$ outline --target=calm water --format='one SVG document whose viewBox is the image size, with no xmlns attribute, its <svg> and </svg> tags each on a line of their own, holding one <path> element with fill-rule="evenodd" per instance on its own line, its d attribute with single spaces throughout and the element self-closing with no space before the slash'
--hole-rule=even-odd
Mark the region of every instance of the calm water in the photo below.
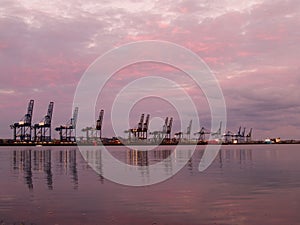
<svg viewBox="0 0 300 225">
<path fill-rule="evenodd" d="M 199 146 L 191 159 L 181 171 L 166 181 L 155 185 L 144 187 L 130 187 L 117 184 L 105 179 L 105 170 L 99 176 L 85 161 L 76 147 L 0 147 L 0 224 L 124 224 L 139 225 L 143 224 L 202 225 L 235 225 L 250 224 L 291 225 L 300 224 L 300 145 L 255 145 L 253 146 L 223 146 L 218 156 L 210 167 L 201 174 L 198 170 L 198 165 L 203 152 L 204 146 Z M 149 153 L 128 150 L 123 147 L 113 147 L 109 150 L 118 159 L 132 165 L 143 166 L 153 164 L 168 157 L 173 150 L 168 147 L 161 147 Z M 169 171 L 173 163 L 165 164 L 165 169 Z M 90 152 L 88 157 L 95 157 L 94 153 Z M 97 158 L 100 169 L 102 161 Z M 150 174 L 140 173 L 145 177 Z"/>
</svg>

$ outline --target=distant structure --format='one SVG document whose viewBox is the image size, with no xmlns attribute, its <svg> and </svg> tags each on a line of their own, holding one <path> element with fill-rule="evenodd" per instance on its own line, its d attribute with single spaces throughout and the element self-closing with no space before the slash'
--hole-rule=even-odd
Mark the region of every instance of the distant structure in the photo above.
<svg viewBox="0 0 300 225">
<path fill-rule="evenodd" d="M 78 114 L 78 107 L 75 107 L 73 113 L 73 117 L 64 125 L 60 125 L 60 126 L 55 128 L 55 130 L 59 132 L 60 137 L 60 141 L 72 142 L 76 142 L 76 126 Z"/>
<path fill-rule="evenodd" d="M 34 131 L 34 141 L 37 142 L 51 142 L 51 125 L 53 110 L 54 106 L 54 102 L 50 102 L 49 104 L 47 113 L 43 120 L 37 124 L 36 123 L 33 127 Z"/>
<path fill-rule="evenodd" d="M 18 122 L 11 125 L 10 126 L 11 129 L 13 129 L 13 140 L 16 141 L 26 142 L 30 142 L 32 137 L 32 126 L 31 126 L 33 111 L 34 104 L 34 100 L 30 100 L 30 103 L 29 101 L 27 112 L 23 118 Z"/>
</svg>

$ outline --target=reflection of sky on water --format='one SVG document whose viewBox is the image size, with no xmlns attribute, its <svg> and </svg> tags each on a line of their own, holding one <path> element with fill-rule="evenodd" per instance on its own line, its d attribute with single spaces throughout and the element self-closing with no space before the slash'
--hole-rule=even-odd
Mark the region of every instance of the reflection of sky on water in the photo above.
<svg viewBox="0 0 300 225">
<path fill-rule="evenodd" d="M 298 145 L 267 145 L 263 146 L 223 146 L 222 150 L 211 166 L 202 173 L 198 172 L 198 166 L 204 147 L 199 145 L 192 158 L 178 174 L 166 181 L 157 185 L 135 188 L 115 184 L 95 173 L 83 160 L 79 152 L 72 148 L 20 148 L 2 147 L 0 153 L 0 177 L 1 181 L 0 196 L 0 219 L 12 224 L 18 221 L 25 221 L 40 224 L 151 224 L 264 224 L 297 224 L 300 220 L 298 211 L 300 207 L 300 173 Z M 129 150 L 124 151 L 120 148 L 112 148 L 112 154 L 117 158 L 129 164 L 142 166 L 165 160 L 172 151 L 168 147 L 162 150 L 145 153 L 145 151 Z M 101 169 L 101 157 L 96 156 L 97 164 Z M 169 160 L 166 166 L 166 170 L 170 170 L 173 166 Z M 89 157 L 95 157 L 94 152 L 90 152 Z M 150 176 L 146 172 L 141 175 Z"/>
</svg>

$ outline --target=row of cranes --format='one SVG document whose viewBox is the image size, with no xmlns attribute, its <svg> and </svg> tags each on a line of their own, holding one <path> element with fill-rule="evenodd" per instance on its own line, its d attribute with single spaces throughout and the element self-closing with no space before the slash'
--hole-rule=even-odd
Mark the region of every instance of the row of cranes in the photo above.
<svg viewBox="0 0 300 225">
<path fill-rule="evenodd" d="M 125 131 L 125 133 L 128 133 L 128 141 L 147 140 L 148 138 L 149 122 L 150 118 L 150 114 L 147 114 L 145 122 L 144 121 L 145 114 L 141 114 L 140 120 L 138 124 L 137 128 L 133 128 Z M 165 122 L 163 126 L 161 131 L 157 131 L 149 132 L 150 135 L 153 135 L 153 139 L 155 142 L 159 142 L 163 140 L 170 140 L 171 138 L 171 133 L 173 122 L 173 118 L 166 117 Z M 132 136 L 131 134 L 133 134 L 133 138 Z"/>
<path fill-rule="evenodd" d="M 230 132 L 232 131 L 228 131 L 223 135 L 224 137 L 224 142 L 227 143 L 235 143 L 233 144 L 240 143 L 250 143 L 252 140 L 252 129 L 253 131 L 252 127 L 246 135 L 246 129 L 244 126 L 243 131 L 241 131 L 242 127 L 240 125 L 238 132 L 236 133 Z"/>
<path fill-rule="evenodd" d="M 27 112 L 23 118 L 20 121 L 10 125 L 10 128 L 13 129 L 13 140 L 20 142 L 52 142 L 51 131 L 51 125 L 54 106 L 54 102 L 50 102 L 48 108 L 47 113 L 42 120 L 38 123 L 32 124 L 33 111 L 34 107 L 34 100 L 30 100 L 28 105 Z M 78 106 L 74 110 L 72 118 L 65 124 L 55 128 L 55 130 L 59 132 L 60 140 L 62 142 L 66 141 L 67 142 L 76 142 L 76 137 L 75 132 L 78 114 Z"/>
<path fill-rule="evenodd" d="M 222 142 L 223 143 L 231 143 L 235 144 L 242 143 L 250 143 L 252 140 L 252 127 L 249 131 L 247 135 L 246 134 L 246 128 L 244 127 L 243 131 L 241 131 L 242 127 L 240 125 L 238 132 L 236 133 L 233 132 L 228 130 L 228 131 L 223 134 L 221 133 L 222 127 L 222 122 L 220 122 L 220 126 L 217 132 L 213 132 L 213 133 L 206 129 L 207 128 L 202 127 L 199 132 L 194 133 L 194 135 L 198 135 L 198 143 L 205 143 L 207 142 L 206 135 L 211 135 L 211 138 Z"/>
<path fill-rule="evenodd" d="M 203 144 L 207 143 L 207 136 L 205 135 L 210 135 L 211 140 L 224 143 L 247 143 L 251 142 L 252 136 L 252 127 L 247 135 L 245 135 L 246 129 L 245 127 L 242 133 L 241 126 L 236 134 L 228 130 L 225 134 L 222 134 L 222 122 L 220 122 L 220 125 L 217 131 L 213 132 L 203 127 L 197 132 L 193 135 L 198 136 L 196 139 L 196 143 Z M 186 129 L 186 132 L 182 132 L 182 131 L 174 133 L 174 137 L 172 138 L 171 134 L 173 122 L 173 118 L 166 117 L 165 121 L 163 125 L 162 130 L 149 132 L 149 134 L 153 136 L 151 140 L 155 143 L 191 143 L 192 120 L 190 120 L 189 124 Z M 142 114 L 139 122 L 136 128 L 123 131 L 128 134 L 128 142 L 134 142 L 138 140 L 147 140 L 149 121 L 150 115 L 148 114 L 145 122 L 143 124 L 145 114 Z"/>
<path fill-rule="evenodd" d="M 54 106 L 54 102 L 50 102 L 48 108 L 47 113 L 43 119 L 38 123 L 32 125 L 32 120 L 34 104 L 34 100 L 30 100 L 28 105 L 27 112 L 20 121 L 9 126 L 13 129 L 13 140 L 21 142 L 52 142 L 51 133 L 51 125 Z M 124 131 L 128 134 L 128 142 L 144 141 L 149 139 L 148 134 L 153 136 L 151 140 L 156 143 L 170 143 L 191 142 L 192 121 L 191 119 L 185 133 L 181 131 L 174 134 L 174 138 L 172 135 L 173 117 L 166 117 L 161 130 L 149 132 L 150 113 L 145 116 L 144 112 L 141 116 L 136 128 L 132 128 Z M 203 127 L 197 132 L 193 134 L 199 137 L 196 139 L 197 143 L 207 143 L 206 135 L 210 135 L 210 139 L 214 139 L 224 143 L 247 143 L 251 142 L 252 134 L 252 127 L 247 135 L 245 127 L 242 132 L 242 127 L 239 127 L 238 133 L 235 133 L 228 131 L 222 135 L 222 122 L 220 122 L 220 127 L 216 132 L 212 132 Z M 67 123 L 54 128 L 59 134 L 59 138 L 60 142 L 76 142 L 76 126 L 78 115 L 78 107 L 75 107 L 71 118 Z M 88 141 L 98 139 L 102 140 L 102 127 L 104 115 L 104 110 L 102 109 L 99 114 L 98 118 L 96 121 L 96 127 L 87 127 L 82 129 L 81 131 L 86 133 L 86 140 Z"/>
</svg>

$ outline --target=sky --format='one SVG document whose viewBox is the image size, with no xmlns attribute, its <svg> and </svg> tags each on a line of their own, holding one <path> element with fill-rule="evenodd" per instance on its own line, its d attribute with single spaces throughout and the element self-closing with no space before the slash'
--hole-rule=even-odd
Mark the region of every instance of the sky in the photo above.
<svg viewBox="0 0 300 225">
<path fill-rule="evenodd" d="M 157 40 L 168 41 L 182 46 L 196 53 L 209 67 L 216 77 L 222 89 L 226 103 L 227 113 L 227 129 L 236 132 L 239 127 L 253 128 L 253 138 L 280 137 L 284 139 L 300 139 L 300 91 L 298 87 L 300 83 L 300 28 L 300 2 L 296 0 L 190 0 L 140 1 L 130 0 L 114 1 L 78 0 L 53 1 L 21 0 L 0 0 L 0 121 L 0 138 L 8 138 L 12 136 L 9 125 L 20 120 L 24 116 L 29 100 L 35 99 L 33 122 L 38 123 L 45 115 L 49 101 L 54 101 L 53 127 L 66 123 L 71 116 L 73 99 L 77 85 L 87 68 L 100 56 L 110 50 L 131 42 L 146 40 Z M 109 109 L 117 93 L 130 82 L 141 77 L 160 76 L 171 79 L 186 89 L 196 103 L 199 111 L 200 124 L 210 127 L 209 108 L 204 96 L 182 72 L 167 65 L 146 62 L 124 68 L 113 75 L 111 81 L 104 90 L 97 106 L 106 110 L 105 116 L 109 115 Z M 160 124 L 166 116 L 177 114 L 171 105 L 153 97 L 151 101 L 143 100 L 133 107 L 129 123 L 135 127 L 141 113 L 149 113 L 157 119 L 152 121 L 152 129 L 158 129 L 153 124 Z M 113 134 L 108 118 L 104 123 L 104 135 L 109 136 Z M 161 93 L 172 95 L 178 86 L 160 88 Z M 179 128 L 174 119 L 174 132 L 185 129 Z M 200 129 L 193 126 L 193 133 Z"/>
</svg>

